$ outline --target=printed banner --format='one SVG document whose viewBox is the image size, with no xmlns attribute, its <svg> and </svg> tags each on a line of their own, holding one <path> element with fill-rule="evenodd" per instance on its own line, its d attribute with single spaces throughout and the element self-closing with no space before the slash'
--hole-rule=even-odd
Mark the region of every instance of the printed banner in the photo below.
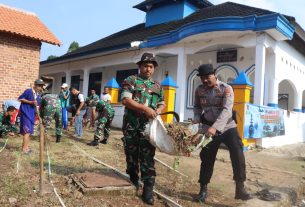
<svg viewBox="0 0 305 207">
<path fill-rule="evenodd" d="M 284 119 L 284 110 L 277 108 L 257 106 L 252 104 L 246 104 L 245 115 L 244 138 L 256 138 L 271 137 L 283 135 L 285 134 Z"/>
</svg>

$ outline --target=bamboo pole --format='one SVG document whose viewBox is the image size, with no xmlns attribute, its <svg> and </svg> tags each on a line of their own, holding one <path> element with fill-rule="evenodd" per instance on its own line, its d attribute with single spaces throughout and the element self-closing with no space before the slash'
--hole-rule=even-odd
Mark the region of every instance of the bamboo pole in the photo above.
<svg viewBox="0 0 305 207">
<path fill-rule="evenodd" d="M 44 129 L 38 108 L 37 109 L 37 104 L 35 104 L 36 113 L 38 117 L 39 121 L 40 137 L 40 151 L 39 155 L 40 161 L 40 180 L 39 185 L 40 195 L 42 195 L 44 190 L 43 186 L 44 168 L 43 149 L 44 151 Z M 35 91 L 33 87 L 34 86 L 31 86 L 32 90 L 33 98 L 34 96 L 34 100 L 36 103 L 36 98 Z"/>
<path fill-rule="evenodd" d="M 166 163 L 155 157 L 154 156 L 154 160 L 159 163 L 171 170 L 177 173 L 182 176 L 187 177 L 188 177 L 188 176 L 182 173 L 177 170 L 176 170 L 170 166 L 166 164 Z M 119 144 L 118 145 L 122 147 L 124 146 L 120 144 Z"/>
<path fill-rule="evenodd" d="M 155 157 L 154 156 L 154 160 L 158 162 L 164 166 L 177 173 L 182 176 L 186 177 L 187 179 L 188 176 L 182 173 L 177 170 L 176 170 L 162 161 L 159 159 Z"/>
</svg>

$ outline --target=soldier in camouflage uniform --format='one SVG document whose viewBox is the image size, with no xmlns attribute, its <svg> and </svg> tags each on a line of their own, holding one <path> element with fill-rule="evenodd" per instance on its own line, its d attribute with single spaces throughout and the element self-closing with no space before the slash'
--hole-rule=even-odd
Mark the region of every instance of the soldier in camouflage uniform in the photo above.
<svg viewBox="0 0 305 207">
<path fill-rule="evenodd" d="M 0 137 L 3 137 L 7 135 L 8 134 L 13 136 L 14 134 L 18 132 L 17 128 L 16 127 L 11 121 L 11 116 L 15 113 L 16 109 L 14 106 L 9 106 L 6 111 L 7 112 L 1 112 L 0 115 Z"/>
<path fill-rule="evenodd" d="M 94 128 L 95 126 L 96 110 L 96 104 L 97 104 L 99 100 L 99 96 L 96 93 L 95 89 L 91 89 L 91 94 L 88 98 L 88 101 L 91 112 L 91 114 L 90 127 Z"/>
<path fill-rule="evenodd" d="M 45 130 L 46 134 L 49 128 L 50 130 L 52 120 L 55 119 L 56 135 L 56 142 L 60 142 L 60 141 L 62 134 L 62 114 L 61 103 L 58 95 L 54 94 L 44 93 L 41 98 L 40 111 L 40 115 L 42 119 L 43 124 L 45 128 Z"/>
<path fill-rule="evenodd" d="M 208 196 L 207 187 L 213 173 L 213 169 L 218 149 L 221 143 L 223 143 L 228 147 L 232 164 L 234 177 L 233 178 L 236 183 L 236 188 L 235 199 L 249 200 L 251 197 L 246 191 L 244 187 L 244 182 L 246 179 L 245 160 L 243 152 L 243 145 L 237 131 L 237 126 L 232 113 L 232 110 L 234 102 L 234 94 L 231 86 L 218 80 L 212 65 L 208 64 L 199 66 L 198 70 L 202 83 L 195 91 L 194 112 L 194 123 L 203 122 L 203 132 L 208 136 L 212 136 L 213 140 L 204 148 L 202 150 L 200 154 L 201 163 L 199 183 L 201 188 L 199 194 L 193 199 L 198 202 L 204 202 Z"/>
<path fill-rule="evenodd" d="M 123 139 L 127 165 L 127 174 L 129 174 L 131 182 L 139 189 L 138 175 L 140 167 L 141 173 L 141 178 L 144 183 L 142 199 L 147 204 L 153 205 L 154 201 L 153 194 L 153 189 L 156 174 L 154 164 L 155 148 L 144 135 L 145 126 L 148 122 L 149 119 L 154 119 L 165 107 L 163 95 L 163 91 L 160 84 L 156 81 L 152 79 L 155 67 L 158 65 L 156 60 L 152 53 L 144 53 L 140 59 L 142 60 L 137 63 L 140 71 L 139 75 L 131 76 L 124 80 L 122 87 L 122 102 L 125 106 L 125 113 L 123 119 L 123 132 L 124 136 Z"/>
<path fill-rule="evenodd" d="M 111 123 L 113 119 L 115 112 L 112 106 L 108 103 L 102 100 L 99 100 L 96 105 L 96 109 L 98 113 L 97 121 L 98 119 L 98 121 L 94 136 L 94 140 L 90 143 L 87 145 L 96 146 L 97 146 L 100 139 L 103 137 L 103 140 L 100 142 L 103 144 L 107 144 L 110 133 L 110 129 Z"/>
</svg>

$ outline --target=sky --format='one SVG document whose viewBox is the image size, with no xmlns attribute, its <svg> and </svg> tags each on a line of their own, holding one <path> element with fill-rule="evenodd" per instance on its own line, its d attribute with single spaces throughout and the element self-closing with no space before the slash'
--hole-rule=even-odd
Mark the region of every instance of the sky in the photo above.
<svg viewBox="0 0 305 207">
<path fill-rule="evenodd" d="M 145 22 L 145 13 L 131 7 L 145 0 L 90 0 L 86 1 L 64 0 L 45 0 L 41 1 L 33 0 L 0 0 L 0 3 L 13 7 L 35 13 L 39 18 L 52 32 L 62 43 L 61 47 L 43 43 L 41 50 L 41 60 L 46 60 L 49 55 L 61 56 L 66 53 L 71 42 L 76 41 L 80 46 L 84 46 L 119 31 L 135 25 L 141 23 Z M 305 29 L 305 18 L 302 18 L 305 8 L 305 0 L 299 0 L 229 0 L 229 1 L 252 6 L 262 8 L 295 17 L 297 22 Z M 210 0 L 211 3 L 218 4 L 225 2 L 227 0 Z"/>
</svg>

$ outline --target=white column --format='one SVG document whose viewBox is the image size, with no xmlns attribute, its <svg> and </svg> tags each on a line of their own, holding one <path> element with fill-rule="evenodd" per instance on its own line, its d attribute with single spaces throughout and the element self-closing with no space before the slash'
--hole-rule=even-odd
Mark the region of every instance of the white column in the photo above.
<svg viewBox="0 0 305 207">
<path fill-rule="evenodd" d="M 83 93 L 84 97 L 87 97 L 88 95 L 89 81 L 90 69 L 84 69 L 83 78 L 83 85 L 82 90 L 83 88 Z"/>
<path fill-rule="evenodd" d="M 66 82 L 70 88 L 71 86 L 71 71 L 65 71 L 66 77 Z"/>
<path fill-rule="evenodd" d="M 302 112 L 302 98 L 303 92 L 301 91 L 296 91 L 298 92 L 294 94 L 295 96 L 294 98 L 293 111 L 300 112 Z"/>
<path fill-rule="evenodd" d="M 52 81 L 52 90 L 51 88 L 53 94 L 54 92 L 55 94 L 55 84 L 56 84 L 55 80 L 56 80 L 54 76 L 54 79 Z"/>
<path fill-rule="evenodd" d="M 258 36 L 257 37 L 256 44 L 256 48 L 255 67 L 255 77 L 254 96 L 254 104 L 261 106 L 263 105 L 264 97 L 264 87 L 265 67 L 266 49 L 264 44 L 265 40 L 265 35 L 260 35 Z"/>
<path fill-rule="evenodd" d="M 176 91 L 175 110 L 178 113 L 180 117 L 180 121 L 182 121 L 184 120 L 184 116 L 186 99 L 186 89 L 187 73 L 186 75 L 187 67 L 187 56 L 185 53 L 185 49 L 183 48 L 181 48 L 178 53 L 177 75 L 177 83 L 178 87 Z"/>
<path fill-rule="evenodd" d="M 268 102 L 268 106 L 274 107 L 278 107 L 278 86 L 279 84 L 277 79 L 273 79 L 269 80 L 269 89 Z"/>
</svg>

